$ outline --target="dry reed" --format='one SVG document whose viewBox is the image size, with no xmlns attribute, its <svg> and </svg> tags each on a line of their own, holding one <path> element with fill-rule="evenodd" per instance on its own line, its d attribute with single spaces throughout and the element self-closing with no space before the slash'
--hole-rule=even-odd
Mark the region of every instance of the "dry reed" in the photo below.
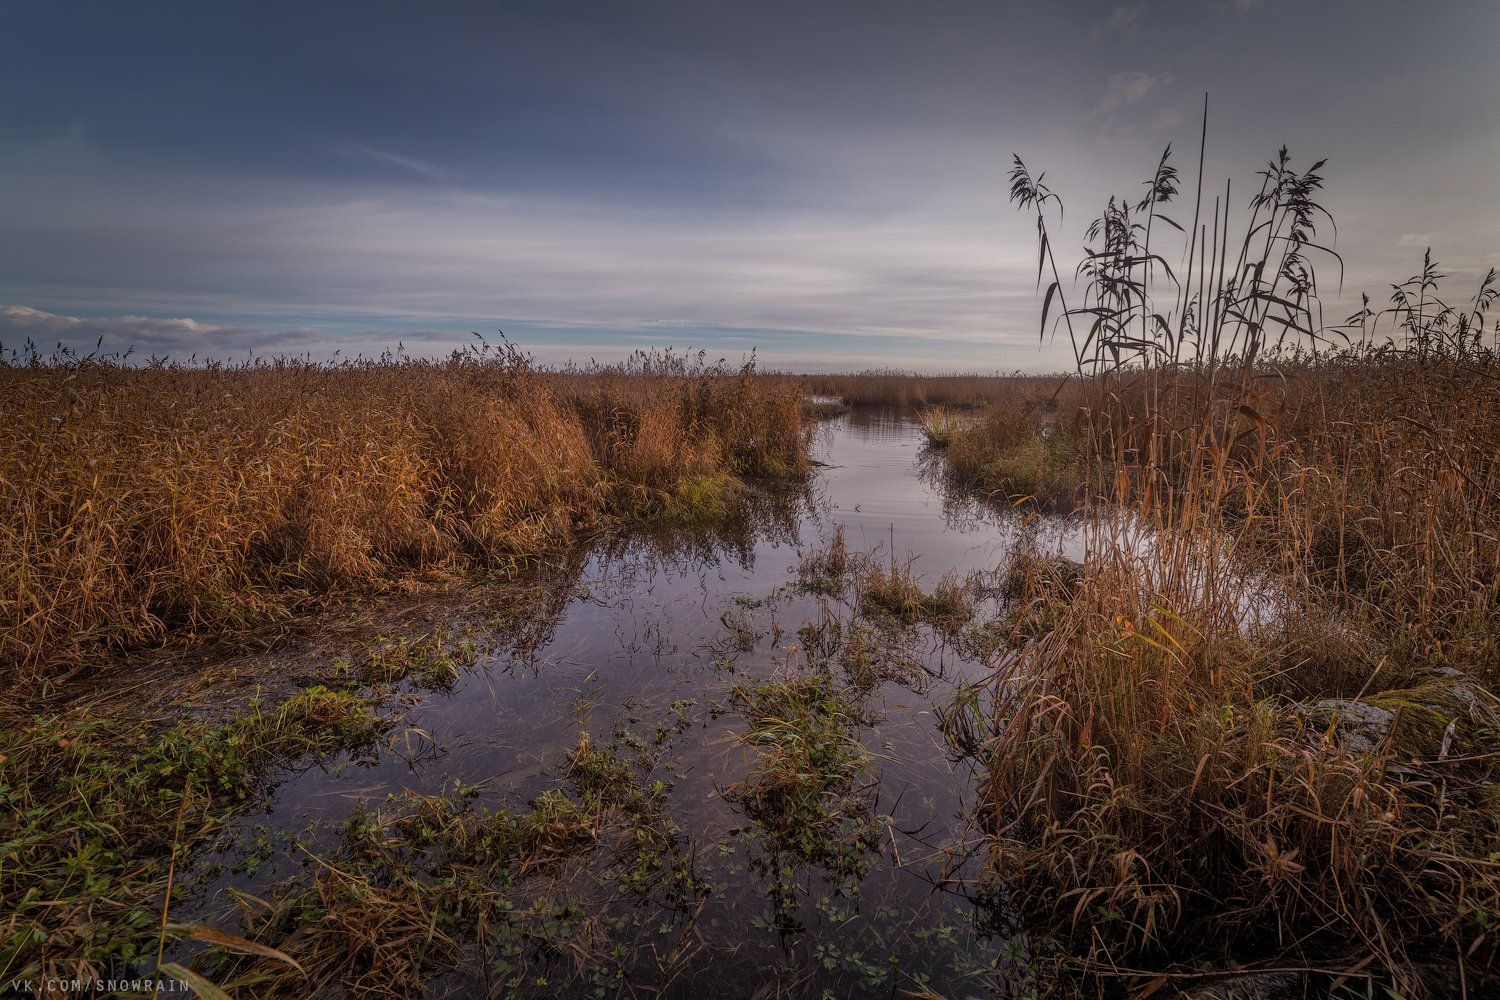
<svg viewBox="0 0 1500 1000">
<path fill-rule="evenodd" d="M 1352 971 L 1390 983 L 1404 996 L 1423 996 L 1423 962 L 1441 958 L 1478 983 L 1496 959 L 1492 925 L 1500 915 L 1500 772 L 1500 704 L 1483 686 L 1495 678 L 1500 620 L 1500 359 L 1480 342 L 1494 279 L 1488 277 L 1468 310 L 1451 310 L 1438 299 L 1435 266 L 1395 290 L 1386 344 L 1374 343 L 1380 317 L 1367 309 L 1342 329 L 1322 324 L 1311 259 L 1333 255 L 1318 242 L 1320 163 L 1298 172 L 1283 149 L 1264 171 L 1237 238 L 1226 190 L 1207 224 L 1201 188 L 1190 229 L 1163 214 L 1178 194 L 1178 175 L 1165 154 L 1140 201 L 1113 199 L 1087 233 L 1081 302 L 1062 284 L 1049 229 L 1057 199 L 1017 158 L 1012 199 L 1036 215 L 1047 288 L 1041 331 L 1066 328 L 1081 377 L 1064 417 L 1077 428 L 1088 499 L 1099 500 L 1088 562 L 1065 588 L 1036 570 L 1017 581 L 1016 650 L 993 678 L 990 704 L 977 708 L 990 859 L 1016 905 L 1066 941 L 1060 961 L 1100 982 L 1202 958 Z M 959 468 L 1041 437 L 1035 408 L 1005 401 L 955 436 L 945 454 Z M 1168 261 L 1159 245 L 1167 224 L 1184 234 L 1181 260 Z M 1154 529 L 1151 544 L 1139 548 L 1140 524 Z"/>
<path fill-rule="evenodd" d="M 515 350 L 482 347 L 435 362 L 396 358 L 323 365 L 289 360 L 195 367 L 158 362 L 139 367 L 91 356 L 13 357 L 0 368 L 0 402 L 8 432 L 0 444 L 0 662 L 27 671 L 83 663 L 104 650 L 162 641 L 167 635 L 229 631 L 276 616 L 340 588 L 375 585 L 396 575 L 479 566 L 545 551 L 619 517 L 687 517 L 720 512 L 743 477 L 794 475 L 807 466 L 798 391 L 786 381 L 679 357 L 642 355 L 620 366 L 540 372 Z"/>
</svg>

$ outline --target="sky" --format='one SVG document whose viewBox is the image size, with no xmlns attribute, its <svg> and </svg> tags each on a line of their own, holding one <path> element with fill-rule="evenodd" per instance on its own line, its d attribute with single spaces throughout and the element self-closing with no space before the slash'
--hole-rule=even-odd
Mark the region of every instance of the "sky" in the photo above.
<svg viewBox="0 0 1500 1000">
<path fill-rule="evenodd" d="M 928 371 L 1051 370 L 1067 364 L 1067 346 L 1040 338 L 1034 220 L 1007 204 L 1009 157 L 1020 153 L 1065 199 L 1056 245 L 1068 260 L 1108 194 L 1136 196 L 1168 142 L 1188 182 L 1195 176 L 1204 93 L 1209 95 L 1206 189 L 1248 195 L 1255 173 L 1283 142 L 1302 165 L 1327 157 L 1327 195 L 1346 269 L 1323 280 L 1330 316 L 1367 290 L 1379 303 L 1431 247 L 1459 300 L 1500 257 L 1500 207 L 1492 184 L 1500 145 L 1499 5 L 1491 0 L 1228 0 L 821 2 L 461 2 L 88 2 L 7 0 L 0 8 L 0 345 L 70 346 L 190 358 L 377 353 L 401 343 L 412 354 L 439 355 L 497 330 L 544 362 L 616 360 L 638 347 L 701 349 L 736 362 L 752 350 L 765 366 L 806 371 L 892 367 Z"/>
</svg>

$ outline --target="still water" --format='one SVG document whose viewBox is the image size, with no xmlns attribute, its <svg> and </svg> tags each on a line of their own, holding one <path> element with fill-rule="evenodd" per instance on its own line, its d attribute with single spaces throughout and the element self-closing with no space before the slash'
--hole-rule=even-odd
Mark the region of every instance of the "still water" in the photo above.
<svg viewBox="0 0 1500 1000">
<path fill-rule="evenodd" d="M 848 550 L 906 564 L 929 590 L 945 572 L 992 574 L 1024 538 L 1056 551 L 1077 548 L 1076 528 L 1061 520 L 1031 518 L 945 490 L 910 413 L 861 409 L 822 424 L 813 451 L 819 465 L 807 489 L 757 498 L 734 524 L 700 532 L 641 532 L 594 543 L 521 586 L 481 587 L 389 623 L 392 635 L 418 626 L 476 640 L 480 653 L 447 690 L 411 690 L 398 730 L 370 751 L 278 776 L 263 811 L 238 821 L 226 847 L 183 894 L 174 914 L 234 927 L 236 891 L 265 898 L 313 877 L 317 857 L 334 857 L 344 821 L 403 792 L 458 795 L 477 809 L 519 809 L 562 782 L 568 753 L 582 741 L 645 746 L 644 779 L 663 782 L 666 813 L 677 833 L 668 865 L 691 867 L 697 887 L 689 900 L 648 891 L 631 895 L 585 879 L 545 887 L 550 900 L 567 894 L 613 932 L 618 970 L 613 980 L 563 950 L 540 948 L 501 965 L 480 956 L 431 973 L 428 995 L 665 993 L 673 996 L 886 995 L 929 989 L 945 996 L 988 995 L 1024 953 L 996 927 L 1000 903 L 976 894 L 971 854 L 974 779 L 943 733 L 941 714 L 963 684 L 984 679 L 987 666 L 927 625 L 905 629 L 899 642 L 920 670 L 876 684 L 855 733 L 871 760 L 854 783 L 868 834 L 825 857 L 785 852 L 744 811 L 732 791 L 758 764 L 732 689 L 806 668 L 804 622 L 848 624 L 859 617 L 852 598 L 821 596 L 796 587 L 799 565 L 841 529 Z"/>
</svg>

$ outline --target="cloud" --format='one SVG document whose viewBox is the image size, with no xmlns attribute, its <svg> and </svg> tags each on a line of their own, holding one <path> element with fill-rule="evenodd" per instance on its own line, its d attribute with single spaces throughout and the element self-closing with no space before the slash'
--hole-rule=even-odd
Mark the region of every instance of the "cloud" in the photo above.
<svg viewBox="0 0 1500 1000">
<path fill-rule="evenodd" d="M 694 206 L 681 196 L 648 200 L 422 184 L 401 186 L 344 178 L 302 181 L 245 179 L 233 202 L 223 202 L 218 183 L 134 178 L 68 182 L 69 201 L 51 194 L 57 173 L 36 171 L 11 188 L 36 194 L 0 201 L 0 224 L 13 238 L 0 244 L 0 300 L 76 317 L 110 316 L 50 329 L 35 315 L 23 326 L 14 315 L 0 335 L 11 348 L 25 338 L 86 344 L 106 332 L 106 344 L 136 344 L 138 349 L 219 355 L 269 347 L 283 324 L 321 327 L 303 340 L 281 339 L 271 349 L 304 349 L 304 343 L 383 348 L 417 330 L 445 331 L 450 345 L 501 326 L 528 347 L 541 347 L 540 330 L 552 345 L 597 343 L 598 331 L 635 343 L 719 343 L 733 330 L 779 356 L 921 352 L 912 345 L 930 341 L 964 365 L 1038 364 L 1030 235 L 987 168 L 994 155 L 955 158 L 975 165 L 971 176 L 955 168 L 925 191 L 906 182 L 910 173 L 932 171 L 929 157 L 913 153 L 908 161 L 889 155 L 872 194 L 841 181 L 837 189 L 810 188 L 796 204 Z M 229 323 L 255 323 L 238 339 Z M 915 191 L 893 206 L 889 190 Z M 176 322 L 121 317 L 195 317 Z"/>
<path fill-rule="evenodd" d="M 1094 24 L 1090 31 L 1090 42 L 1105 36 L 1107 29 L 1124 34 L 1129 40 L 1134 40 L 1136 27 L 1147 6 L 1143 1 L 1114 7 L 1104 22 Z"/>
<path fill-rule="evenodd" d="M 1157 112 L 1151 119 L 1151 128 L 1162 131 L 1171 130 L 1182 124 L 1185 119 L 1180 111 L 1169 108 Z"/>
<path fill-rule="evenodd" d="M 219 354 L 230 348 L 242 351 L 259 348 L 290 347 L 322 335 L 321 331 L 306 327 L 283 330 L 273 330 L 255 326 L 210 324 L 184 317 L 164 318 L 132 315 L 92 318 L 63 315 L 19 305 L 0 305 L 0 342 L 9 350 L 18 349 L 28 340 L 45 352 L 60 343 L 74 349 L 91 349 L 102 336 L 108 351 L 133 349 L 140 353 L 185 357 L 194 354 Z"/>
<path fill-rule="evenodd" d="M 1123 29 L 1133 27 L 1145 10 L 1145 5 L 1142 1 L 1134 4 L 1120 6 L 1113 9 L 1109 18 L 1110 26 Z"/>
<path fill-rule="evenodd" d="M 1139 102 L 1154 90 L 1171 83 L 1175 77 L 1170 73 L 1153 74 L 1138 70 L 1111 75 L 1095 109 L 1095 114 L 1108 114 Z"/>
<path fill-rule="evenodd" d="M 426 161 L 355 143 L 350 143 L 336 147 L 339 152 L 348 157 L 393 165 L 421 175 L 433 180 L 440 180 L 449 176 L 451 171 L 444 167 Z"/>
</svg>

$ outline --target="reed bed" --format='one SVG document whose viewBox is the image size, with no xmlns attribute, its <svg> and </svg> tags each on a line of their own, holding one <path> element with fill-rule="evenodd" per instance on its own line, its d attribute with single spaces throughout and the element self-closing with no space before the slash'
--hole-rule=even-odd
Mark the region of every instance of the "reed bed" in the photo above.
<svg viewBox="0 0 1500 1000">
<path fill-rule="evenodd" d="M 1017 158 L 1011 195 L 1037 221 L 1046 291 L 1041 334 L 1067 332 L 1079 374 L 1059 415 L 1048 419 L 1025 399 L 1002 400 L 952 436 L 944 460 L 983 487 L 1004 488 L 1030 450 L 1046 456 L 1065 426 L 1093 527 L 1086 564 L 1061 576 L 1033 557 L 1014 575 L 1013 648 L 957 732 L 981 761 L 989 868 L 1019 910 L 1056 943 L 1055 964 L 1104 992 L 1161 985 L 1237 964 L 1299 970 L 1411 997 L 1429 995 L 1434 961 L 1470 990 L 1493 980 L 1500 898 L 1500 704 L 1490 691 L 1500 663 L 1500 358 L 1484 341 L 1494 273 L 1464 307 L 1444 304 L 1431 260 L 1378 312 L 1368 307 L 1337 327 L 1323 323 L 1312 261 L 1335 259 L 1318 238 L 1322 163 L 1298 171 L 1284 149 L 1267 166 L 1243 215 L 1198 194 L 1191 227 L 1165 214 L 1181 186 L 1168 152 L 1137 199 L 1113 199 L 1089 229 L 1076 284 L 1065 282 L 1052 250 L 1058 198 Z M 1161 234 L 1181 235 L 1169 253 Z"/>
<path fill-rule="evenodd" d="M 0 403 L 8 433 L 0 443 L 0 665 L 28 676 L 80 665 L 109 650 L 160 642 L 170 635 L 221 634 L 265 621 L 342 590 L 476 568 L 535 555 L 622 518 L 691 519 L 721 515 L 746 478 L 795 476 L 807 468 L 806 439 L 798 389 L 786 380 L 704 364 L 702 359 L 643 354 L 622 365 L 543 372 L 512 348 L 479 347 L 436 362 L 393 357 L 324 365 L 291 360 L 191 367 L 161 361 L 139 366 L 97 357 L 15 355 L 0 366 Z"/>
<path fill-rule="evenodd" d="M 940 405 L 964 407 L 980 406 L 998 400 L 1049 396 L 1064 380 L 1061 376 L 1017 374 L 1007 375 L 958 374 L 954 375 L 929 375 L 893 370 L 870 370 L 856 373 L 794 376 L 805 392 L 811 395 L 841 398 L 847 405 L 874 406 L 922 407 Z"/>
</svg>

